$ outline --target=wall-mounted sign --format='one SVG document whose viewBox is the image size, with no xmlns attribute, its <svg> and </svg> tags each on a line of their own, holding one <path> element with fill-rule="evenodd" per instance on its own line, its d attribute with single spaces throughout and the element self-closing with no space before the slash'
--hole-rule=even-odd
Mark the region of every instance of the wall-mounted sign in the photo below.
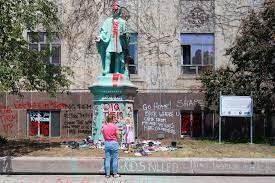
<svg viewBox="0 0 275 183">
<path fill-rule="evenodd" d="M 249 96 L 221 96 L 220 99 L 220 116 L 224 116 L 241 117 L 251 117 L 253 113 L 253 102 L 251 97 Z"/>
</svg>

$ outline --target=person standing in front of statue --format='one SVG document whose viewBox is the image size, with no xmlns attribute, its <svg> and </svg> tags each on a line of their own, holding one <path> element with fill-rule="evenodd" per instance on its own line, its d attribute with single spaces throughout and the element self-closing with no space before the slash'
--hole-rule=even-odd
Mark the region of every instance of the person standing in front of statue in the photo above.
<svg viewBox="0 0 275 183">
<path fill-rule="evenodd" d="M 111 157 L 113 161 L 112 162 L 113 174 L 114 178 L 120 177 L 120 175 L 118 173 L 118 159 L 119 145 L 118 141 L 120 136 L 118 127 L 114 124 L 114 118 L 111 114 L 106 117 L 106 121 L 102 129 L 102 133 L 105 141 L 105 176 L 106 178 L 110 178 L 110 171 Z"/>
<path fill-rule="evenodd" d="M 112 58 L 114 58 L 114 66 L 113 71 L 114 73 L 118 73 L 125 74 L 125 63 L 123 49 L 127 47 L 128 43 L 127 33 L 128 33 L 126 26 L 126 21 L 120 17 L 121 11 L 121 7 L 116 1 L 113 5 L 112 12 L 112 17 L 107 18 L 104 22 L 99 35 L 96 40 L 97 44 L 96 45 L 99 52 L 101 56 L 103 69 L 103 75 L 105 75 L 112 72 L 110 67 Z"/>
</svg>

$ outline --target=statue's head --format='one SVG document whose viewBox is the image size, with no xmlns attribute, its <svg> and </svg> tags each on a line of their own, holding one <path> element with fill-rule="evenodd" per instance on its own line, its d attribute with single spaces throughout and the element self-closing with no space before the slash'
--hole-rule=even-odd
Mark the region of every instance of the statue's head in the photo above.
<svg viewBox="0 0 275 183">
<path fill-rule="evenodd" d="M 119 4 L 116 2 L 113 4 L 112 12 L 114 17 L 115 16 L 117 17 L 120 16 L 121 12 L 121 8 Z"/>
</svg>

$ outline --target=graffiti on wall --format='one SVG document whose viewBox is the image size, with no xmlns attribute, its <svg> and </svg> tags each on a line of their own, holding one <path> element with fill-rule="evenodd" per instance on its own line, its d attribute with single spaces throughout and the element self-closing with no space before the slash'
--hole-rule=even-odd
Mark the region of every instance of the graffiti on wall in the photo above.
<svg viewBox="0 0 275 183">
<path fill-rule="evenodd" d="M 12 134 L 13 129 L 16 125 L 17 120 L 18 116 L 13 112 L 15 111 L 12 111 L 10 107 L 8 107 L 0 105 L 0 119 L 2 130 L 0 131 L 3 131 L 5 135 L 9 135 Z"/>
<path fill-rule="evenodd" d="M 62 128 L 67 130 L 67 133 L 70 135 L 75 135 L 82 134 L 91 135 L 92 131 L 92 105 L 90 104 L 66 104 L 65 107 L 66 110 L 64 111 L 63 116 L 63 124 Z"/>
<path fill-rule="evenodd" d="M 138 127 L 137 131 L 138 135 L 142 138 L 158 138 L 158 136 L 173 137 L 180 137 L 181 131 L 186 131 L 186 129 L 181 130 L 182 125 L 181 114 L 184 111 L 192 111 L 199 114 L 203 109 L 204 105 L 203 95 L 197 94 L 178 94 L 174 93 L 164 94 L 159 94 L 150 93 L 146 94 L 139 94 L 135 99 L 135 109 L 138 110 Z"/>
<path fill-rule="evenodd" d="M 74 112 L 69 111 L 65 111 L 64 116 L 64 120 L 62 128 L 67 130 L 69 134 L 74 134 L 72 135 L 79 134 L 91 134 L 92 115 L 91 112 L 76 111 Z"/>
<path fill-rule="evenodd" d="M 90 104 L 64 104 L 64 108 L 66 109 L 73 110 L 91 110 L 92 109 L 92 105 Z"/>
<path fill-rule="evenodd" d="M 203 100 L 199 99 L 188 99 L 186 96 L 182 99 L 180 99 L 176 100 L 175 104 L 176 108 L 188 108 L 193 109 L 197 106 L 204 106 L 204 104 Z"/>
<path fill-rule="evenodd" d="M 135 99 L 135 108 L 138 110 L 145 108 L 148 108 L 148 110 L 165 110 L 163 109 L 170 110 L 193 110 L 198 107 L 202 107 L 205 106 L 203 96 L 190 95 L 178 94 L 161 95 L 153 94 L 140 94 L 142 95 L 138 95 Z"/>
<path fill-rule="evenodd" d="M 156 102 L 151 105 L 149 104 L 144 104 L 143 107 L 143 111 L 141 111 L 142 115 L 141 128 L 141 130 L 146 131 L 144 132 L 149 131 L 158 133 L 161 132 L 172 135 L 176 135 L 177 131 L 177 128 L 175 119 L 180 117 L 180 115 L 178 112 L 171 110 L 171 102 L 163 104 L 161 104 Z"/>
<path fill-rule="evenodd" d="M 68 130 L 70 134 L 76 135 L 79 134 L 91 134 L 92 116 L 92 104 L 66 104 L 57 102 L 50 100 L 43 102 L 32 102 L 26 101 L 20 102 L 16 101 L 8 105 L 0 105 L 0 131 L 8 136 L 15 135 L 20 131 L 21 134 L 23 131 L 22 129 L 18 130 L 18 116 L 19 110 L 38 110 L 29 112 L 28 128 L 29 130 L 28 135 L 33 136 L 41 135 L 46 136 L 50 136 L 50 125 L 51 119 L 49 113 L 50 110 L 62 110 L 63 114 L 64 122 L 62 127 Z M 48 112 L 44 110 L 49 110 Z"/>
<path fill-rule="evenodd" d="M 65 104 L 56 102 L 57 101 L 52 101 L 50 100 L 46 102 L 17 102 L 13 103 L 13 108 L 16 109 L 45 109 L 43 110 L 48 109 L 61 109 L 65 108 Z"/>
<path fill-rule="evenodd" d="M 19 101 L 14 102 L 9 105 L 0 105 L 0 121 L 2 129 L 0 127 L 0 131 L 4 133 L 4 135 L 16 135 L 16 133 L 23 133 L 22 129 L 17 130 L 18 124 L 18 110 L 24 110 L 35 109 L 39 110 L 52 109 L 63 109 L 65 106 L 65 104 L 54 101 L 48 100 L 50 101 L 42 102 L 17 102 Z M 46 136 L 48 136 L 49 130 L 49 125 L 46 123 L 39 123 L 33 115 L 33 121 L 30 121 L 29 132 L 29 134 L 33 135 L 38 133 L 38 129 Z M 38 118 L 38 114 L 36 117 Z M 19 134 L 22 135 L 24 134 Z"/>
</svg>

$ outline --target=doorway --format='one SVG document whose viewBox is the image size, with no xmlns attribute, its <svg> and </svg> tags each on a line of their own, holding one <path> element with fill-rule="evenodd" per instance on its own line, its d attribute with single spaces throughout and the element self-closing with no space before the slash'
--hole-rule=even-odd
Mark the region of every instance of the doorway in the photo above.
<svg viewBox="0 0 275 183">
<path fill-rule="evenodd" d="M 182 137 L 187 136 L 191 136 L 191 116 L 190 112 L 181 112 L 181 135 Z"/>
<path fill-rule="evenodd" d="M 181 111 L 181 137 L 200 137 L 202 134 L 202 114 L 201 112 L 197 113 L 195 113 L 192 111 Z"/>
</svg>

